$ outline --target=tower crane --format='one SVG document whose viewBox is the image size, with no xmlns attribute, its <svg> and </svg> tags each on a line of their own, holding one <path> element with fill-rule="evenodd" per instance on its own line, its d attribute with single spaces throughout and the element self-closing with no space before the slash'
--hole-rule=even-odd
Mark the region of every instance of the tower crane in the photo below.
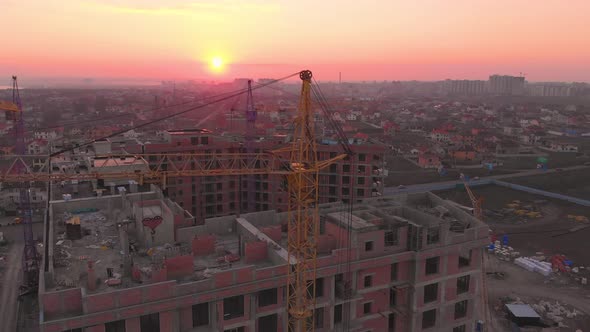
<svg viewBox="0 0 590 332">
<path fill-rule="evenodd" d="M 482 300 L 482 306 L 483 314 L 487 321 L 487 322 L 492 323 L 490 318 L 490 314 L 488 304 L 487 290 L 486 273 L 486 266 L 485 255 L 481 255 L 481 273 L 482 295 L 481 302 Z M 468 183 L 468 180 L 465 175 L 461 172 L 460 177 L 462 181 L 470 199 L 474 210 L 474 215 L 478 220 L 483 221 L 483 211 L 482 209 L 483 197 L 477 197 L 472 191 Z M 488 329 L 484 327 L 484 332 Z"/>
<path fill-rule="evenodd" d="M 317 160 L 317 153 L 310 93 L 312 89 L 312 71 L 304 70 L 299 73 L 302 85 L 297 116 L 295 120 L 293 142 L 286 148 L 268 152 L 250 153 L 204 154 L 189 153 L 113 155 L 99 156 L 94 161 L 94 166 L 84 173 L 50 171 L 50 158 L 39 168 L 26 167 L 23 172 L 13 172 L 15 164 L 27 164 L 26 155 L 13 156 L 12 166 L 0 174 L 0 183 L 26 183 L 32 181 L 52 181 L 114 179 L 132 179 L 141 183 L 160 183 L 164 188 L 169 177 L 188 177 L 199 176 L 272 174 L 286 176 L 289 196 L 288 225 L 288 260 L 287 297 L 288 327 L 289 331 L 314 331 L 314 325 L 312 311 L 315 305 L 317 257 L 317 241 L 319 229 L 318 202 L 318 175 L 320 170 L 350 155 L 351 150 L 326 160 Z M 254 120 L 256 115 L 251 102 L 246 116 Z M 108 168 L 114 165 L 122 166 L 122 170 L 114 172 Z M 138 160 L 143 167 L 130 167 Z M 289 152 L 289 159 L 281 157 L 284 152 Z M 135 162 L 129 163 L 129 157 Z"/>
<path fill-rule="evenodd" d="M 472 191 L 468 183 L 466 176 L 462 173 L 461 172 L 460 178 L 462 181 L 469 197 L 472 204 L 472 206 L 474 210 L 474 216 L 479 220 L 483 221 L 483 213 L 482 209 L 483 197 L 476 197 L 474 193 Z"/>
<path fill-rule="evenodd" d="M 24 274 L 23 287 L 29 290 L 33 290 L 37 287 L 39 268 L 38 255 L 34 239 L 32 227 L 32 211 L 30 203 L 30 182 L 25 181 L 20 183 L 19 198 L 19 208 L 21 212 L 21 221 L 23 225 L 24 237 L 23 268 Z M 15 149 L 15 153 L 20 156 L 25 155 L 26 151 L 25 144 L 23 111 L 17 77 L 12 75 L 12 102 L 4 102 L 0 103 L 0 110 L 4 110 L 6 115 L 6 120 L 10 120 L 14 122 Z M 26 172 L 26 165 L 22 159 L 14 161 L 10 169 L 12 174 L 18 176 Z"/>
<path fill-rule="evenodd" d="M 248 87 L 246 97 L 246 130 L 245 141 L 246 153 L 254 153 L 253 140 L 254 142 L 256 131 L 255 124 L 257 116 L 257 113 L 255 109 L 254 104 L 252 92 L 252 81 L 248 79 Z M 255 192 L 254 192 L 256 183 L 255 178 L 253 174 L 249 174 L 247 177 L 247 211 L 252 212 L 256 211 Z"/>
</svg>

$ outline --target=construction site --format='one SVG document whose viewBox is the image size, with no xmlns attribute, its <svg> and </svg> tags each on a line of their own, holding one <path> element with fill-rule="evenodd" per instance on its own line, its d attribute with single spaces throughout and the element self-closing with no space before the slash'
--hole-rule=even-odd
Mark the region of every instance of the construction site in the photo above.
<svg viewBox="0 0 590 332">
<path fill-rule="evenodd" d="M 30 189 L 21 186 L 20 209 L 25 230 L 23 294 L 38 293 L 39 327 L 41 331 L 184 331 L 193 330 L 260 331 L 361 330 L 400 330 L 445 329 L 451 325 L 458 330 L 473 329 L 485 305 L 476 299 L 482 291 L 481 254 L 488 237 L 487 227 L 455 205 L 430 194 L 362 199 L 382 192 L 380 157 L 354 148 L 336 123 L 330 123 L 341 149 L 339 153 L 317 147 L 311 103 L 312 91 L 324 113 L 330 115 L 326 100 L 313 82 L 310 70 L 296 73 L 303 82 L 291 143 L 268 154 L 255 148 L 247 131 L 245 147 L 239 150 L 174 153 L 112 155 L 100 138 L 91 142 L 95 155 L 82 167 L 70 167 L 58 158 L 53 165 L 52 158 L 69 150 L 61 150 L 43 161 L 18 154 L 2 175 L 2 183 L 23 184 L 48 183 L 48 197 L 60 195 L 62 199 L 47 201 L 42 244 L 33 239 Z M 213 196 L 212 209 L 196 204 L 193 197 L 192 212 L 205 208 L 207 215 L 199 219 L 182 207 L 184 200 L 172 201 L 182 190 L 169 190 L 168 184 L 182 184 L 174 178 L 189 178 L 222 176 L 216 183 L 204 184 L 220 191 L 227 185 L 222 177 L 245 176 L 240 182 L 238 215 L 215 217 L 215 212 L 228 215 L 221 204 L 223 193 Z M 16 77 L 13 78 L 13 103 L 3 103 L 3 108 L 16 124 L 17 151 L 24 141 L 21 104 Z M 178 148 L 186 140 L 193 145 L 209 145 L 209 131 L 171 131 L 167 141 Z M 268 210 L 258 202 L 269 200 L 251 189 L 272 190 L 282 177 L 282 205 L 267 212 L 241 213 L 249 209 Z M 343 159 L 352 163 L 340 166 L 348 181 L 340 182 L 333 174 L 319 175 L 323 168 L 337 174 L 335 165 Z M 247 119 L 255 120 L 250 81 L 247 88 L 234 95 L 248 94 Z M 323 189 L 320 185 L 340 186 L 336 198 L 336 187 Z M 233 202 L 226 202 L 230 211 L 237 209 Z"/>
<path fill-rule="evenodd" d="M 510 181 L 514 183 L 526 183 L 547 190 L 556 189 L 555 193 L 549 192 L 534 194 L 526 187 L 521 190 L 490 184 L 472 187 L 473 194 L 482 198 L 482 211 L 486 224 L 490 226 L 492 243 L 486 252 L 487 261 L 486 268 L 489 309 L 493 313 L 490 326 L 500 331 L 512 329 L 512 320 L 504 318 L 504 306 L 509 303 L 530 304 L 538 314 L 538 321 L 532 325 L 549 328 L 554 326 L 558 330 L 587 330 L 590 326 L 587 301 L 590 296 L 588 281 L 590 277 L 590 262 L 587 253 L 590 248 L 586 240 L 590 234 L 590 204 L 583 201 L 578 204 L 568 200 L 576 201 L 576 197 L 564 196 L 558 193 L 563 186 L 553 177 L 540 175 L 536 178 L 531 177 L 515 178 Z M 458 189 L 436 192 L 442 197 L 453 201 L 464 206 L 470 206 L 471 202 L 465 190 Z M 578 171 L 560 173 L 563 178 L 575 177 Z"/>
<path fill-rule="evenodd" d="M 86 331 L 112 331 L 114 326 L 124 326 L 126 331 L 145 331 L 148 325 L 159 324 L 161 331 L 217 330 L 232 331 L 285 331 L 288 318 L 284 306 L 286 291 L 288 254 L 287 225 L 288 214 L 271 211 L 207 219 L 204 225 L 175 228 L 175 222 L 188 216 L 184 211 L 155 191 L 51 202 L 48 260 L 53 262 L 42 276 L 39 288 L 44 331 L 60 331 L 84 327 Z M 368 199 L 356 205 L 352 213 L 342 204 L 324 204 L 319 207 L 319 235 L 317 239 L 317 266 L 313 328 L 317 330 L 419 330 L 435 327 L 463 326 L 473 330 L 481 304 L 481 249 L 487 242 L 487 227 L 456 206 L 431 194 L 414 195 Z M 160 224 L 151 231 L 146 225 L 146 219 L 153 225 Z"/>
<path fill-rule="evenodd" d="M 247 95 L 245 134 L 240 139 L 216 135 L 207 129 L 167 130 L 152 144 L 128 144 L 114 139 L 114 134 L 44 156 L 27 156 L 23 150 L 22 109 L 15 76 L 13 102 L 0 105 L 16 123 L 16 152 L 0 176 L 1 183 L 19 189 L 21 223 L 24 229 L 22 296 L 36 293 L 39 331 L 49 332 L 270 331 L 504 331 L 516 328 L 590 329 L 588 304 L 582 299 L 590 293 L 587 283 L 590 267 L 584 240 L 590 232 L 590 203 L 581 195 L 571 196 L 515 179 L 506 182 L 495 178 L 471 180 L 461 172 L 457 183 L 440 183 L 435 193 L 425 190 L 384 195 L 384 180 L 387 176 L 384 148 L 346 137 L 310 71 L 293 73 L 301 79 L 301 94 L 289 136 L 277 135 L 266 140 L 255 139 L 253 89 L 252 83 L 228 96 Z M 44 184 L 49 198 L 43 216 L 43 230 L 33 232 L 33 210 L 30 203 L 31 187 Z M 329 143 L 317 136 L 319 115 L 325 116 L 322 125 L 334 134 Z M 209 104 L 202 104 L 165 117 L 176 116 Z M 227 95 L 210 102 L 226 101 Z"/>
</svg>

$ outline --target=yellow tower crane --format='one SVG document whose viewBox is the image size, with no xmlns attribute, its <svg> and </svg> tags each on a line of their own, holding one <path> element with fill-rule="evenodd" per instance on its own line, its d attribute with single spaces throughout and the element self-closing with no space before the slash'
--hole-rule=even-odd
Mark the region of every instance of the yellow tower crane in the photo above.
<svg viewBox="0 0 590 332">
<path fill-rule="evenodd" d="M 488 295 L 486 277 L 486 256 L 482 254 L 481 259 L 481 273 L 482 295 L 481 299 L 482 303 L 482 313 L 486 320 L 488 324 L 492 324 L 490 317 L 488 302 Z M 482 206 L 483 202 L 483 197 L 477 197 L 472 191 L 464 174 L 462 172 L 459 177 L 462 181 L 472 204 L 474 211 L 474 215 L 478 220 L 483 221 L 483 210 Z M 491 331 L 492 329 L 484 326 L 482 331 Z"/>
<path fill-rule="evenodd" d="M 223 154 L 199 153 L 143 154 L 104 155 L 95 158 L 93 166 L 85 173 L 70 171 L 51 172 L 51 157 L 46 158 L 45 163 L 39 163 L 39 156 L 11 156 L 11 166 L 0 174 L 0 182 L 13 183 L 34 181 L 103 180 L 128 179 L 142 183 L 156 183 L 165 188 L 168 177 L 223 176 L 261 174 L 270 174 L 286 176 L 289 196 L 288 227 L 288 262 L 287 295 L 288 327 L 289 331 L 314 331 L 314 325 L 312 311 L 315 305 L 315 289 L 318 227 L 318 175 L 320 170 L 347 157 L 350 153 L 344 153 L 323 161 L 317 159 L 316 142 L 311 104 L 311 89 L 312 71 L 304 70 L 299 73 L 302 83 L 298 111 L 295 121 L 293 141 L 289 147 L 270 152 Z M 24 172 L 15 172 L 14 166 L 21 164 L 30 165 L 28 158 L 35 158 L 37 166 L 26 168 Z M 288 161 L 280 156 L 287 151 L 290 155 Z M 119 166 L 117 171 L 112 172 L 112 165 Z"/>
<path fill-rule="evenodd" d="M 461 173 L 460 177 L 463 183 L 472 204 L 474 211 L 474 216 L 479 220 L 483 221 L 483 212 L 482 207 L 483 201 L 483 197 L 476 197 L 474 193 L 472 191 L 464 174 L 462 173 Z"/>
</svg>

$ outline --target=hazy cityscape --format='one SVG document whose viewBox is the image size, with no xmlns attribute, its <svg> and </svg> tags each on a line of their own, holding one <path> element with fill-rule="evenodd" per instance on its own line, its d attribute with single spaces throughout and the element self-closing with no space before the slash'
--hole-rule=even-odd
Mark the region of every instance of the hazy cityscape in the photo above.
<svg viewBox="0 0 590 332">
<path fill-rule="evenodd" d="M 562 25 L 588 31 L 588 2 L 541 4 L 523 0 L 507 11 L 494 1 L 415 3 L 379 1 L 370 4 L 254 1 L 64 1 L 63 6 L 37 1 L 0 4 L 0 20 L 9 24 L 34 19 L 43 29 L 28 27 L 6 39 L 14 52 L 0 56 L 0 279 L 0 331 L 85 332 L 179 332 L 356 331 L 361 332 L 590 331 L 590 111 L 590 53 L 585 35 L 563 30 Z"/>
</svg>

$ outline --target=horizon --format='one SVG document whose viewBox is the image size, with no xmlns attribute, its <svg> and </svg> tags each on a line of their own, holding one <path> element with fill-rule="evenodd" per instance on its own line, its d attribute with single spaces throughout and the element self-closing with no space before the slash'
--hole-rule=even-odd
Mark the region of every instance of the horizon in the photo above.
<svg viewBox="0 0 590 332">
<path fill-rule="evenodd" d="M 584 15 L 590 11 L 590 2 L 581 0 L 540 4 L 529 0 L 511 1 L 508 6 L 501 1 L 484 0 L 473 2 L 462 0 L 450 3 L 438 0 L 426 0 L 419 3 L 376 0 L 370 4 L 302 1 L 297 2 L 256 0 L 245 2 L 230 0 L 167 1 L 113 0 L 63 0 L 59 5 L 36 0 L 23 3 L 5 0 L 0 7 L 5 16 L 4 27 L 21 26 L 18 33 L 6 34 L 4 44 L 11 46 L 11 52 L 0 54 L 0 77 L 14 75 L 50 81 L 65 77 L 76 79 L 206 80 L 225 81 L 238 77 L 279 77 L 309 67 L 320 81 L 335 81 L 340 71 L 344 81 L 405 80 L 434 81 L 449 79 L 485 79 L 494 73 L 517 76 L 522 72 L 529 81 L 590 82 L 590 46 L 584 33 L 590 26 Z M 32 21 L 37 24 L 21 24 Z"/>
</svg>

